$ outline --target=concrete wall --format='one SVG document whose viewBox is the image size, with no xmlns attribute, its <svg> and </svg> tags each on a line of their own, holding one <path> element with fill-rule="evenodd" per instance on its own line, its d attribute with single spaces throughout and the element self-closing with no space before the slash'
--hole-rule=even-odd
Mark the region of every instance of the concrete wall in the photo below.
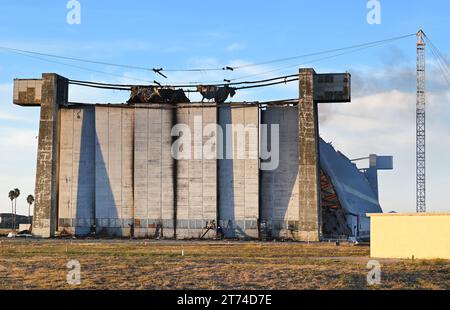
<svg viewBox="0 0 450 310">
<path fill-rule="evenodd" d="M 198 238 L 202 236 L 208 223 L 217 222 L 217 161 L 213 158 L 203 158 L 203 149 L 202 144 L 208 142 L 216 148 L 216 133 L 208 134 L 202 131 L 206 125 L 217 123 L 217 111 L 216 107 L 206 108 L 158 109 L 146 107 L 127 108 L 121 107 L 95 106 L 70 109 L 62 109 L 61 130 L 62 143 L 60 149 L 62 159 L 60 168 L 59 205 L 59 217 L 60 231 L 64 228 L 69 232 L 82 235 L 89 233 L 95 217 L 98 235 L 120 236 L 180 238 Z M 171 148 L 174 138 L 170 135 L 173 123 L 186 124 L 193 130 L 195 117 L 200 117 L 200 140 L 196 141 L 192 134 L 191 147 L 193 157 L 196 148 L 200 155 L 199 159 L 181 160 L 175 161 L 171 154 Z M 214 228 L 206 234 L 204 238 L 211 238 L 215 236 Z"/>
<path fill-rule="evenodd" d="M 133 223 L 133 213 L 134 195 L 133 191 L 134 139 L 134 110 L 132 109 L 101 106 L 96 106 L 95 111 L 95 123 L 96 135 L 95 156 L 96 160 L 95 171 L 95 203 L 97 226 L 97 232 L 100 234 L 106 234 L 114 236 L 130 236 L 130 227 Z"/>
<path fill-rule="evenodd" d="M 217 220 L 217 160 L 205 158 L 204 153 L 204 143 L 210 139 L 214 140 L 213 136 L 207 135 L 204 131 L 207 124 L 217 124 L 217 108 L 213 107 L 188 107 L 177 109 L 177 124 L 183 124 L 188 125 L 191 130 L 191 136 L 190 143 L 191 155 L 190 160 L 180 158 L 176 163 L 176 196 L 177 202 L 176 207 L 177 227 L 176 231 L 178 239 L 189 238 L 200 238 L 206 231 L 207 224 Z M 211 238 L 215 236 L 215 229 L 208 231 L 204 238 Z M 185 145 L 182 147 L 189 147 Z"/>
<path fill-rule="evenodd" d="M 59 202 L 58 215 L 59 221 L 58 230 L 80 235 L 88 234 L 94 223 L 95 217 L 95 107 L 81 107 L 74 109 L 61 109 L 60 142 L 59 193 Z"/>
<path fill-rule="evenodd" d="M 160 237 L 173 238 L 175 232 L 174 228 L 175 202 L 174 194 L 175 176 L 175 162 L 172 158 L 171 153 L 171 129 L 175 120 L 175 110 L 171 109 L 156 109 L 143 106 L 137 106 L 135 110 L 135 128 L 134 137 L 135 141 L 134 154 L 134 203 L 135 211 L 134 215 L 135 233 L 135 237 Z"/>
<path fill-rule="evenodd" d="M 298 141 L 298 107 L 271 107 L 261 111 L 261 124 L 271 125 L 278 124 L 280 137 L 279 142 L 279 154 L 280 158 L 278 168 L 274 170 L 261 170 L 261 182 L 260 193 L 262 234 L 267 237 L 284 238 L 295 238 L 294 234 L 298 231 L 299 219 L 299 206 L 298 161 L 298 145 L 292 141 Z M 269 144 L 269 149 L 271 148 L 271 144 Z"/>
<path fill-rule="evenodd" d="M 405 214 L 369 214 L 371 221 L 371 257 L 378 258 L 412 258 L 412 256 L 417 259 L 450 259 L 450 213 L 409 213 Z"/>
<path fill-rule="evenodd" d="M 259 107 L 236 108 L 224 107 L 219 109 L 219 123 L 223 130 L 223 142 L 222 146 L 219 150 L 220 153 L 225 154 L 224 159 L 218 161 L 219 169 L 218 181 L 219 191 L 219 223 L 223 229 L 226 237 L 253 238 L 258 238 L 259 202 L 259 140 L 258 136 L 259 126 Z M 250 138 L 250 135 L 246 134 L 245 151 L 243 155 L 240 159 L 238 153 L 238 143 L 237 136 L 226 130 L 226 126 L 231 124 L 244 127 L 251 130 L 256 131 L 256 137 Z M 226 141 L 232 141 L 233 149 L 229 150 L 229 156 L 226 156 L 227 149 L 226 145 L 232 145 Z"/>
<path fill-rule="evenodd" d="M 192 103 L 190 107 L 144 106 L 129 107 L 95 106 L 81 106 L 61 109 L 59 189 L 59 230 L 65 229 L 76 234 L 88 234 L 96 218 L 97 233 L 113 236 L 121 236 L 179 238 L 200 238 L 209 222 L 217 221 L 224 230 L 226 237 L 259 238 L 258 221 L 262 223 L 261 236 L 298 240 L 300 229 L 309 227 L 301 224 L 302 216 L 312 216 L 305 209 L 309 205 L 300 203 L 299 146 L 292 141 L 299 141 L 298 120 L 298 107 L 271 107 L 261 112 L 261 121 L 258 107 L 199 107 Z M 279 166 L 273 171 L 259 170 L 259 121 L 266 125 L 278 124 L 280 136 Z M 173 124 L 185 124 L 189 131 L 188 144 L 182 148 L 190 148 L 190 159 L 182 158 L 174 160 L 171 153 L 172 143 L 179 138 L 171 136 Z M 217 151 L 217 157 L 204 157 L 207 148 Z M 220 124 L 221 132 L 211 132 L 211 125 Z M 216 234 L 214 229 L 205 234 L 205 238 L 213 238 Z M 243 147 L 243 154 L 238 154 L 240 141 Z M 241 131 L 239 137 L 246 136 L 241 142 L 235 131 Z M 233 149 L 225 147 L 233 144 Z M 253 139 L 249 134 L 253 130 Z"/>
</svg>

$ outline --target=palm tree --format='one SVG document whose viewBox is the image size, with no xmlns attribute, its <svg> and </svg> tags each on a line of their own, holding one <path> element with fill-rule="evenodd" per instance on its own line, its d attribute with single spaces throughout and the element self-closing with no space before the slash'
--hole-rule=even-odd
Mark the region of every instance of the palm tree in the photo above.
<svg viewBox="0 0 450 310">
<path fill-rule="evenodd" d="M 14 189 L 15 197 L 15 203 L 13 219 L 14 219 L 14 225 L 15 225 L 16 225 L 16 221 L 17 209 L 17 199 L 20 195 L 20 190 L 17 188 Z M 15 230 L 15 226 L 14 227 Z"/>
<path fill-rule="evenodd" d="M 34 202 L 35 201 L 34 196 L 30 194 L 30 195 L 27 196 L 26 200 L 29 206 L 28 211 L 28 217 L 31 218 L 31 212 L 30 214 L 31 206 Z"/>
<path fill-rule="evenodd" d="M 11 216 L 13 217 L 12 220 L 12 228 L 14 231 L 15 226 L 13 214 L 14 214 L 14 206 L 13 202 L 15 198 L 15 191 L 13 190 L 11 190 L 8 195 L 8 196 L 11 201 L 11 205 L 12 209 Z"/>
</svg>

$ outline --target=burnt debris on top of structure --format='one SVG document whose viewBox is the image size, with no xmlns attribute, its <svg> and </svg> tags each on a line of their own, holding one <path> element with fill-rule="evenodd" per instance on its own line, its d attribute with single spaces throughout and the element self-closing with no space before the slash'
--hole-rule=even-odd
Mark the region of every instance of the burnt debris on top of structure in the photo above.
<svg viewBox="0 0 450 310">
<path fill-rule="evenodd" d="M 127 102 L 128 104 L 143 103 L 188 103 L 191 101 L 186 96 L 183 90 L 181 89 L 166 88 L 149 86 L 148 87 L 134 86 L 132 88 L 130 98 Z"/>
<path fill-rule="evenodd" d="M 236 89 L 228 86 L 228 85 L 222 86 L 224 87 L 199 85 L 198 87 L 197 85 L 197 90 L 202 96 L 202 103 L 205 99 L 209 100 L 214 99 L 215 102 L 219 104 L 223 104 L 228 98 L 229 96 L 232 97 L 236 94 Z"/>
</svg>

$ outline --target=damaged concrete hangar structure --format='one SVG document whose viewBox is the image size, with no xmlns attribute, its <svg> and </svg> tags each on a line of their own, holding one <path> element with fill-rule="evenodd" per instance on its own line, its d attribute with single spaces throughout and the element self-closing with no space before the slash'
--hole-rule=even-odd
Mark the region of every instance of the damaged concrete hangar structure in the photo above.
<svg viewBox="0 0 450 310">
<path fill-rule="evenodd" d="M 41 79 L 16 79 L 14 85 L 14 103 L 23 106 L 40 106 L 41 111 L 39 135 L 33 234 L 42 237 L 52 237 L 62 232 L 83 236 L 94 234 L 98 236 L 152 238 L 215 238 L 218 229 L 225 237 L 249 239 L 288 239 L 304 241 L 314 241 L 339 237 L 362 239 L 369 237 L 369 220 L 365 214 L 382 212 L 378 202 L 377 169 L 392 169 L 392 158 L 371 156 L 370 167 L 362 172 L 349 159 L 318 137 L 318 104 L 324 102 L 350 102 L 350 74 L 316 74 L 313 69 L 301 69 L 299 74 L 300 96 L 298 104 L 270 105 L 264 106 L 246 103 L 218 105 L 211 103 L 167 104 L 84 104 L 68 102 L 69 80 L 55 74 L 43 74 Z M 200 131 L 207 124 L 255 126 L 279 124 L 279 164 L 275 170 L 262 170 L 259 157 L 261 140 L 245 141 L 245 150 L 258 154 L 257 158 L 210 159 L 174 159 L 170 150 L 176 138 L 170 133 L 175 124 L 195 125 L 194 119 L 199 116 L 202 121 Z M 192 141 L 193 147 L 204 148 L 205 140 L 213 137 L 203 137 L 203 141 Z"/>
</svg>

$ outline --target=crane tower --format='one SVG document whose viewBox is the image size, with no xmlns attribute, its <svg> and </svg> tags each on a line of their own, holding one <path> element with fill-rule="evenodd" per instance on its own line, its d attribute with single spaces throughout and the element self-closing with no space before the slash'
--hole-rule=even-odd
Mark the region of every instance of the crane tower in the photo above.
<svg viewBox="0 0 450 310">
<path fill-rule="evenodd" d="M 420 29 L 417 34 L 417 45 L 416 43 L 417 51 L 416 86 L 417 97 L 416 108 L 416 196 L 416 206 L 417 212 L 426 212 L 426 134 L 426 119 L 425 115 L 426 101 L 426 63 L 425 52 L 426 44 L 424 40 L 424 32 Z"/>
</svg>

